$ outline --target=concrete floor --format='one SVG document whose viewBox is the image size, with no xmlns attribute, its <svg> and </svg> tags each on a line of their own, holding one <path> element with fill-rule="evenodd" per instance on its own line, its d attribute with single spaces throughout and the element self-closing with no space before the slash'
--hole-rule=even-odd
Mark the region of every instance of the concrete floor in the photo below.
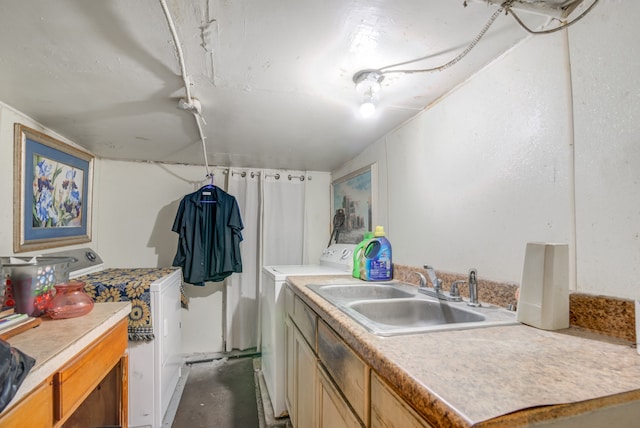
<svg viewBox="0 0 640 428">
<path fill-rule="evenodd" d="M 221 428 L 291 428 L 289 418 L 274 418 L 261 370 L 260 357 L 237 355 L 202 362 L 190 363 L 185 367 L 186 377 L 181 394 L 177 393 L 179 402 L 171 421 L 165 421 L 163 427 L 180 428 L 212 427 Z"/>
</svg>

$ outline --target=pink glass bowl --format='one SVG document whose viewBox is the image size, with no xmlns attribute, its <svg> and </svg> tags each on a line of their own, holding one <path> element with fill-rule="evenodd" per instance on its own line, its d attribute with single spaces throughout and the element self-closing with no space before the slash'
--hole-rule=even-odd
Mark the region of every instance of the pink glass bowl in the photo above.
<svg viewBox="0 0 640 428">
<path fill-rule="evenodd" d="M 84 290 L 85 283 L 78 281 L 69 282 L 55 285 L 56 293 L 50 301 L 46 311 L 47 315 L 53 319 L 60 319 L 78 317 L 87 314 L 93 309 L 94 303 L 93 301 Z"/>
</svg>

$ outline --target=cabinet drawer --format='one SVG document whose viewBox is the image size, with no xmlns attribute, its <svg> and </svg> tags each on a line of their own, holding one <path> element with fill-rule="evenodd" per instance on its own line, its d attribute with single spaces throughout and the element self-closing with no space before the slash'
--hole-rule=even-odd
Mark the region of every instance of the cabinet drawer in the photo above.
<svg viewBox="0 0 640 428">
<path fill-rule="evenodd" d="M 127 348 L 128 335 L 127 330 L 127 319 L 123 319 L 114 328 L 85 349 L 58 372 L 54 376 L 54 394 L 57 398 L 55 412 L 56 421 L 65 420 L 81 403 L 120 360 Z"/>
<path fill-rule="evenodd" d="M 369 377 L 370 369 L 331 329 L 324 321 L 320 320 L 318 324 L 318 355 L 320 360 L 361 421 L 367 426 L 369 421 L 368 400 Z"/>
<path fill-rule="evenodd" d="M 297 296 L 294 297 L 293 314 L 293 320 L 301 333 L 305 339 L 310 345 L 315 353 L 316 342 L 317 315 Z"/>
<path fill-rule="evenodd" d="M 0 426 L 3 428 L 22 428 L 26 426 L 28 420 L 28 426 L 32 428 L 47 428 L 53 426 L 53 389 L 51 385 L 50 379 L 47 379 L 19 402 L 19 403 L 0 418 Z"/>
<path fill-rule="evenodd" d="M 371 378 L 371 428 L 431 428 L 431 426 L 425 421 L 393 391 L 373 372 Z"/>
</svg>

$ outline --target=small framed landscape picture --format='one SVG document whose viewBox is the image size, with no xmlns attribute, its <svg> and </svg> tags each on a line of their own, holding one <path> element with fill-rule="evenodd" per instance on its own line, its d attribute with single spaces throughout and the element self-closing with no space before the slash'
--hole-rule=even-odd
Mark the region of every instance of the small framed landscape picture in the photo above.
<svg viewBox="0 0 640 428">
<path fill-rule="evenodd" d="M 377 193 L 377 164 L 372 164 L 338 179 L 332 183 L 332 215 L 334 220 L 332 227 L 338 230 L 337 243 L 356 244 L 363 240 L 365 231 L 372 231 L 376 221 L 375 200 Z"/>
</svg>

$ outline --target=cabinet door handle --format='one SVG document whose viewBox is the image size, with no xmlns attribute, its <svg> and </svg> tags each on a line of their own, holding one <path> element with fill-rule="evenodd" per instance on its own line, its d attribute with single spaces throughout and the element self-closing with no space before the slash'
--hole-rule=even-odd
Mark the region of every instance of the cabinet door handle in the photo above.
<svg viewBox="0 0 640 428">
<path fill-rule="evenodd" d="M 54 421 L 57 422 L 61 420 L 63 411 L 62 406 L 62 395 L 61 397 L 62 389 L 62 384 L 61 375 L 59 372 L 54 374 L 53 379 L 53 403 Z"/>
</svg>

